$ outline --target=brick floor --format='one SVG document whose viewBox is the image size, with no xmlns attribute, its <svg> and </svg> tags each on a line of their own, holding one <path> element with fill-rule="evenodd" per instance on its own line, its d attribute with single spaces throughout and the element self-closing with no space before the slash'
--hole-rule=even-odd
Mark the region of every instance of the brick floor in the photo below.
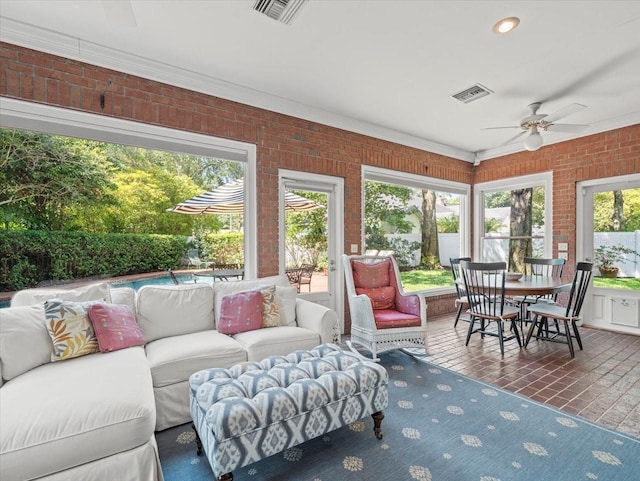
<svg viewBox="0 0 640 481">
<path fill-rule="evenodd" d="M 429 356 L 426 360 L 473 378 L 492 384 L 617 430 L 640 437 L 640 336 L 628 335 L 582 327 L 580 331 L 584 348 L 581 352 L 577 346 L 574 360 L 570 357 L 567 345 L 532 340 L 527 349 L 520 349 L 515 340 L 505 342 L 505 357 L 501 359 L 498 340 L 493 337 L 472 336 L 468 348 L 465 343 L 468 324 L 460 321 L 454 330 L 452 315 L 428 319 L 429 347 Z"/>
</svg>

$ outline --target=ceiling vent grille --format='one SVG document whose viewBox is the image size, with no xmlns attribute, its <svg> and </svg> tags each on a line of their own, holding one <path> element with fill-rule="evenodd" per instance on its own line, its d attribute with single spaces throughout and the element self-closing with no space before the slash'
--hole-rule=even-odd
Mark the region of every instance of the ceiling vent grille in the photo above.
<svg viewBox="0 0 640 481">
<path fill-rule="evenodd" d="M 494 92 L 480 84 L 476 84 L 471 87 L 452 95 L 452 97 L 466 104 L 479 99 Z"/>
<path fill-rule="evenodd" d="M 253 7 L 254 10 L 282 23 L 289 24 L 304 2 L 306 0 L 256 0 Z"/>
</svg>

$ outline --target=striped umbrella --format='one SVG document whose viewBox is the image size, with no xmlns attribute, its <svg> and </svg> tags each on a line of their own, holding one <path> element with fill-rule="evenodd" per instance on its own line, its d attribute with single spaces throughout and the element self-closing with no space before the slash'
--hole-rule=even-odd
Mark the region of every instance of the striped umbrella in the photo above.
<svg viewBox="0 0 640 481">
<path fill-rule="evenodd" d="M 244 213 L 244 189 L 243 178 L 238 180 L 222 185 L 217 188 L 187 200 L 171 208 L 166 211 L 193 215 L 206 213 L 209 214 L 240 214 Z M 323 207 L 322 205 L 291 192 L 285 192 L 285 211 L 307 211 Z"/>
</svg>

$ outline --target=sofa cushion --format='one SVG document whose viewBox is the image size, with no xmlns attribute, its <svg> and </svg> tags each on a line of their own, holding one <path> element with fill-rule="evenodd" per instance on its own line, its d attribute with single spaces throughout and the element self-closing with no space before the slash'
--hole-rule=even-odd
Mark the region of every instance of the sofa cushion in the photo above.
<svg viewBox="0 0 640 481">
<path fill-rule="evenodd" d="M 160 387 L 188 380 L 190 375 L 198 370 L 213 367 L 229 367 L 240 362 L 246 361 L 246 354 L 241 345 L 231 337 L 214 330 L 213 330 L 160 339 L 146 345 L 146 353 L 151 372 L 154 387 Z"/>
<path fill-rule="evenodd" d="M 222 300 L 221 307 L 220 319 L 217 325 L 219 332 L 230 335 L 261 328 L 263 316 L 263 297 L 262 292 L 258 290 L 239 292 L 225 296 Z"/>
<path fill-rule="evenodd" d="M 107 283 L 96 283 L 72 289 L 59 287 L 26 289 L 16 292 L 11 299 L 11 306 L 16 307 L 41 303 L 48 300 L 55 299 L 78 302 L 95 301 L 111 302 L 110 285 Z"/>
<path fill-rule="evenodd" d="M 116 304 L 125 305 L 130 308 L 135 316 L 136 310 L 136 292 L 133 288 L 127 287 L 121 287 L 119 288 L 111 288 L 110 292 L 111 298 L 111 303 Z"/>
<path fill-rule="evenodd" d="M 375 310 L 374 315 L 376 326 L 379 329 L 405 327 L 417 327 L 421 325 L 421 320 L 420 316 L 404 313 L 394 310 Z"/>
<path fill-rule="evenodd" d="M 0 390 L 0 463 L 3 481 L 34 479 L 131 449 L 149 442 L 155 425 L 155 406 L 149 368 L 142 346 L 103 354 L 98 353 L 63 362 L 43 365 L 9 381 Z"/>
<path fill-rule="evenodd" d="M 396 291 L 393 286 L 387 286 L 385 287 L 380 287 L 368 289 L 362 288 L 356 288 L 356 293 L 359 295 L 367 295 L 370 299 L 374 310 L 379 309 L 395 309 L 395 297 Z"/>
<path fill-rule="evenodd" d="M 272 355 L 285 355 L 297 350 L 308 350 L 313 348 L 320 344 L 320 338 L 319 334 L 309 329 L 287 326 L 280 326 L 267 329 L 261 329 L 254 331 L 250 331 L 237 334 L 233 337 L 246 351 L 248 361 L 260 361 Z"/>
<path fill-rule="evenodd" d="M 150 342 L 158 339 L 214 329 L 213 306 L 213 295 L 211 286 L 207 284 L 190 284 L 175 286 L 143 286 L 138 290 L 137 299 L 137 313 L 138 323 L 144 333 L 146 342 Z"/>
<path fill-rule="evenodd" d="M 355 288 L 364 288 L 369 289 L 379 287 L 390 286 L 390 277 L 389 272 L 391 265 L 391 261 L 387 259 L 383 261 L 372 263 L 368 263 L 352 260 L 353 277 Z"/>
<path fill-rule="evenodd" d="M 51 361 L 55 362 L 74 358 L 97 352 L 99 348 L 93 327 L 89 319 L 87 311 L 89 305 L 85 303 L 57 300 L 44 301 L 44 312 L 46 325 L 53 344 L 53 350 L 51 354 Z"/>
<path fill-rule="evenodd" d="M 2 376 L 4 380 L 9 380 L 41 365 L 51 362 L 52 344 L 45 322 L 43 304 L 37 304 L 28 306 L 13 307 L 0 309 L 0 362 L 2 366 Z"/>
<path fill-rule="evenodd" d="M 144 344 L 144 334 L 137 324 L 133 313 L 130 308 L 125 305 L 121 305 L 100 303 L 96 303 L 88 308 L 88 314 L 94 329 L 98 343 L 100 352 L 107 352 L 135 346 L 140 346 Z"/>
</svg>

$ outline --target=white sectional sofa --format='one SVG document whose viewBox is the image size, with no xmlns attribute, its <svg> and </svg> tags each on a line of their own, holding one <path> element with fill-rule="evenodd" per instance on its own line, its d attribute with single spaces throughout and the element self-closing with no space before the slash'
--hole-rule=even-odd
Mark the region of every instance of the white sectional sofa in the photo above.
<svg viewBox="0 0 640 481">
<path fill-rule="evenodd" d="M 310 349 L 325 342 L 335 342 L 337 317 L 331 309 L 297 298 L 285 275 L 255 280 L 173 286 L 144 286 L 137 293 L 128 288 L 112 288 L 107 284 L 96 284 L 77 290 L 32 289 L 15 293 L 10 308 L 0 309 L 0 477 L 4 481 L 43 479 L 48 481 L 79 480 L 160 481 L 162 477 L 154 432 L 190 421 L 188 379 L 193 372 L 212 367 L 229 367 L 240 362 L 258 360 L 273 355 L 283 355 L 298 349 Z M 51 363 L 52 343 L 44 321 L 43 301 L 54 298 L 70 301 L 99 301 L 130 306 L 144 335 L 144 346 L 93 354 Z M 216 331 L 222 297 L 227 295 L 275 284 L 281 326 L 258 329 L 229 336 Z"/>
</svg>

